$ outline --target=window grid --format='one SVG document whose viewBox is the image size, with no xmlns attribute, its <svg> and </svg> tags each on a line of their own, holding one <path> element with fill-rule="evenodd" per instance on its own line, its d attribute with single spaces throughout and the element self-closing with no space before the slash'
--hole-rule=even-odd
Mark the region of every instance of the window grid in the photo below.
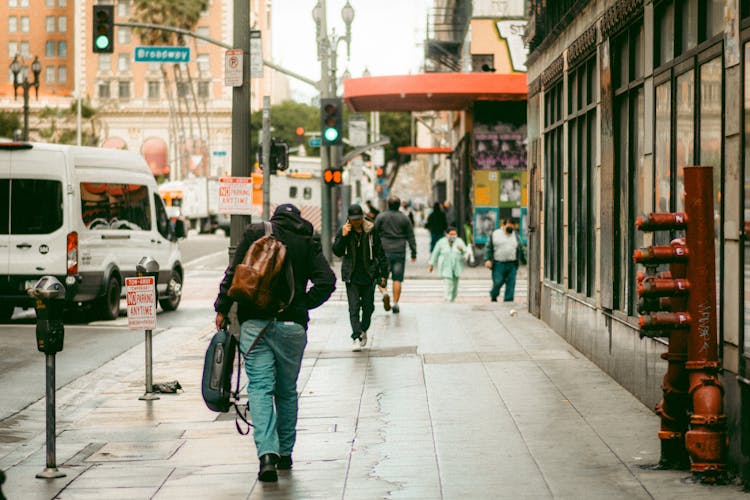
<svg viewBox="0 0 750 500">
<path fill-rule="evenodd" d="M 568 73 L 568 197 L 568 287 L 591 298 L 595 291 L 595 263 L 596 245 L 594 229 L 595 223 L 594 188 L 594 164 L 596 137 L 596 104 L 594 92 L 596 85 L 596 58 L 594 53 Z"/>
<path fill-rule="evenodd" d="M 643 134 L 645 118 L 645 103 L 643 79 L 643 61 L 644 39 L 643 22 L 640 20 L 612 39 L 614 94 L 614 132 L 615 160 L 613 180 L 614 230 L 613 239 L 614 261 L 613 306 L 632 316 L 636 305 L 636 267 L 631 258 L 634 249 L 642 245 L 642 235 L 636 231 L 633 222 L 643 205 L 645 179 L 643 146 L 645 142 Z"/>
<path fill-rule="evenodd" d="M 563 146 L 563 82 L 560 80 L 545 88 L 544 136 L 545 146 L 545 246 L 544 250 L 545 266 L 545 277 L 561 285 L 563 281 Z"/>
</svg>

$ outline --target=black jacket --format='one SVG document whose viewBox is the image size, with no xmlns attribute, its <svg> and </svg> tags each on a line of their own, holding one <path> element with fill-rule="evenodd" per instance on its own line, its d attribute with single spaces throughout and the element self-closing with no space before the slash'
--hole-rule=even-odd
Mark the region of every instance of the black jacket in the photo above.
<svg viewBox="0 0 750 500">
<path fill-rule="evenodd" d="M 382 278 L 387 278 L 388 274 L 388 266 L 386 257 L 379 236 L 375 230 L 372 222 L 364 220 L 362 229 L 368 242 L 360 247 L 365 253 L 364 259 L 367 264 L 366 269 L 371 279 L 379 284 Z M 342 236 L 342 228 L 340 228 L 336 234 L 332 249 L 333 253 L 339 257 L 343 257 L 341 271 L 341 277 L 344 282 L 351 282 L 351 280 L 357 248 L 356 247 L 356 241 L 353 235 L 354 231 L 353 228 L 347 236 Z"/>
<path fill-rule="evenodd" d="M 407 243 L 411 251 L 411 258 L 415 260 L 417 251 L 416 243 L 413 228 L 407 216 L 397 210 L 390 209 L 380 213 L 375 220 L 375 229 L 380 236 L 384 252 L 392 254 L 406 254 L 405 248 Z"/>
<path fill-rule="evenodd" d="M 274 236 L 287 246 L 287 258 L 291 260 L 295 283 L 295 296 L 289 307 L 275 317 L 280 321 L 293 321 L 302 325 L 306 329 L 309 318 L 308 311 L 322 305 L 331 295 L 335 289 L 336 278 L 323 255 L 319 244 L 313 238 L 313 227 L 309 222 L 292 213 L 283 212 L 271 218 Z M 236 250 L 233 261 L 226 270 L 214 306 L 215 311 L 227 315 L 233 302 L 227 295 L 233 279 L 235 266 L 242 261 L 249 248 L 255 240 L 265 235 L 263 223 L 249 226 Z M 238 306 L 238 318 L 240 323 L 250 319 L 269 319 L 273 316 L 258 311 L 251 303 L 240 302 Z M 307 291 L 308 281 L 314 285 Z"/>
</svg>

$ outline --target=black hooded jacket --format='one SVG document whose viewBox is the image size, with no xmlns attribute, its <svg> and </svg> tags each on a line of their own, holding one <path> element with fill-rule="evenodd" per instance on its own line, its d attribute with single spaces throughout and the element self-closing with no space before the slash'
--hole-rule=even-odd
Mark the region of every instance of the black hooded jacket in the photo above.
<svg viewBox="0 0 750 500">
<path fill-rule="evenodd" d="M 295 283 L 295 292 L 293 302 L 282 312 L 275 316 L 278 321 L 293 321 L 300 324 L 306 329 L 309 319 L 308 311 L 322 305 L 331 295 L 335 289 L 336 278 L 322 253 L 319 243 L 313 239 L 313 227 L 308 221 L 293 213 L 283 212 L 273 216 L 270 220 L 273 228 L 272 234 L 287 246 L 287 258 L 291 260 Z M 241 241 L 236 250 L 233 261 L 225 272 L 214 307 L 215 311 L 227 315 L 234 301 L 226 295 L 232 282 L 236 265 L 241 263 L 250 246 L 256 240 L 265 235 L 264 224 L 251 224 L 245 232 Z M 256 309 L 252 303 L 240 302 L 238 306 L 238 319 L 241 323 L 249 319 L 270 319 L 271 316 Z M 307 282 L 312 282 L 312 287 L 307 291 Z"/>
</svg>

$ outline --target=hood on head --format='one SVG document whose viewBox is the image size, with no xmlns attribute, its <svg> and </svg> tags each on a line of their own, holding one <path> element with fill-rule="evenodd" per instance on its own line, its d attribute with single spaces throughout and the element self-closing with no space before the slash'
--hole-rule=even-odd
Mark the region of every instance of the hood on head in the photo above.
<svg viewBox="0 0 750 500">
<path fill-rule="evenodd" d="M 309 236 L 313 236 L 313 227 L 311 223 L 292 211 L 291 212 L 281 211 L 273 215 L 270 220 L 273 223 L 286 230 L 303 235 Z"/>
</svg>

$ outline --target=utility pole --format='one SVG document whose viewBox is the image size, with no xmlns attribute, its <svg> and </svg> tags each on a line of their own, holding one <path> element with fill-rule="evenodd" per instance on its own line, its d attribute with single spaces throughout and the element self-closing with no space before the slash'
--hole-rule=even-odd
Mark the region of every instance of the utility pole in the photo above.
<svg viewBox="0 0 750 500">
<path fill-rule="evenodd" d="M 250 21 L 249 2 L 245 0 L 234 0 L 234 16 L 233 37 L 234 47 L 243 50 L 242 67 L 243 82 L 241 86 L 233 87 L 232 114 L 232 156 L 231 173 L 233 177 L 250 177 L 250 99 L 251 95 L 250 82 Z M 236 248 L 240 241 L 246 227 L 251 221 L 251 217 L 246 215 L 231 215 L 230 234 L 229 261 L 232 262 Z"/>
<path fill-rule="evenodd" d="M 270 130 L 270 96 L 263 96 L 262 124 L 262 154 L 263 176 L 263 208 L 262 210 L 264 220 L 270 220 L 270 184 L 271 178 L 270 173 L 271 169 L 270 154 L 271 133 Z"/>
<path fill-rule="evenodd" d="M 314 15 L 317 25 L 317 32 L 318 54 L 321 63 L 320 92 L 320 99 L 332 97 L 329 79 L 329 43 L 327 31 L 326 12 L 326 0 L 318 0 L 316 7 L 317 11 Z M 320 147 L 321 169 L 321 243 L 323 254 L 330 263 L 332 259 L 332 235 L 330 193 L 330 189 L 323 179 L 323 172 L 331 165 L 327 147 Z"/>
</svg>

